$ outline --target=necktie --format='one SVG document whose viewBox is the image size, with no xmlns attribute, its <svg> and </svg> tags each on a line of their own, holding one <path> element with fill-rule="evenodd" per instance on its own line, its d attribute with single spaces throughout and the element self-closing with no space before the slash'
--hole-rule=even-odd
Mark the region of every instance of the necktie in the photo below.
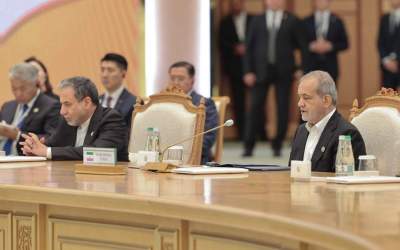
<svg viewBox="0 0 400 250">
<path fill-rule="evenodd" d="M 276 42 L 277 30 L 275 26 L 276 22 L 276 13 L 275 11 L 271 11 L 272 18 L 270 19 L 271 23 L 268 34 L 268 63 L 271 64 L 275 64 L 276 60 Z"/>
<path fill-rule="evenodd" d="M 22 107 L 22 109 L 17 121 L 18 121 L 17 126 L 20 130 L 23 125 L 24 117 L 24 115 L 28 109 L 28 105 L 26 104 L 25 103 Z M 4 150 L 6 155 L 10 155 L 11 153 L 11 152 L 13 141 L 12 139 L 7 139 L 3 147 L 3 151 Z"/>
<path fill-rule="evenodd" d="M 323 30 L 323 24 L 324 18 L 323 20 L 323 15 L 320 11 L 319 13 L 317 13 L 316 31 L 317 38 L 324 37 Z"/>
<path fill-rule="evenodd" d="M 113 98 L 110 96 L 108 96 L 106 102 L 106 106 L 109 108 L 111 108 L 111 102 Z"/>
</svg>

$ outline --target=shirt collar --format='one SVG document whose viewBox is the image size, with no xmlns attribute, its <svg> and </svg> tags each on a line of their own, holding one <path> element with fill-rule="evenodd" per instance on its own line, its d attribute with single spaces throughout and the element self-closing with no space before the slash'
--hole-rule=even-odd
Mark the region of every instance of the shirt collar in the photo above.
<svg viewBox="0 0 400 250">
<path fill-rule="evenodd" d="M 247 17 L 246 16 L 246 12 L 245 11 L 241 11 L 238 15 L 234 16 L 235 19 L 239 19 Z"/>
<path fill-rule="evenodd" d="M 26 103 L 28 107 L 28 110 L 30 110 L 34 104 L 40 93 L 40 91 L 38 88 L 36 94 L 28 103 Z M 24 104 L 20 103 L 19 104 L 21 108 L 22 108 Z"/>
<path fill-rule="evenodd" d="M 117 100 L 120 96 L 122 93 L 124 89 L 124 87 L 122 83 L 121 86 L 112 93 L 111 93 L 107 91 L 105 93 L 105 98 L 106 96 L 105 101 L 109 95 L 110 96 L 111 96 L 113 100 Z"/>
<path fill-rule="evenodd" d="M 332 117 L 336 110 L 336 108 L 335 108 L 323 118 L 317 123 L 316 124 L 312 126 L 307 122 L 305 126 L 309 133 L 312 129 L 316 129 L 320 131 L 323 131 L 331 117 Z"/>
<path fill-rule="evenodd" d="M 77 128 L 81 130 L 86 130 L 88 127 L 90 123 L 91 119 L 93 115 L 90 117 L 83 123 Z"/>
<path fill-rule="evenodd" d="M 266 15 L 271 14 L 271 16 L 274 11 L 275 13 L 277 18 L 277 16 L 282 16 L 283 14 L 283 10 L 279 10 L 273 11 L 274 10 L 268 9 L 267 9 L 266 13 L 268 14 Z"/>
</svg>

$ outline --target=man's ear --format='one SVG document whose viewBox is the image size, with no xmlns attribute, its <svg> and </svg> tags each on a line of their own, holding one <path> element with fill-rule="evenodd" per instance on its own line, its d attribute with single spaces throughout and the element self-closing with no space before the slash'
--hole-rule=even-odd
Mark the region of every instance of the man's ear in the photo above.
<svg viewBox="0 0 400 250">
<path fill-rule="evenodd" d="M 92 102 L 91 98 L 89 96 L 85 96 L 87 97 L 83 97 L 85 98 L 82 100 L 87 108 Z"/>
<path fill-rule="evenodd" d="M 323 98 L 323 102 L 326 107 L 328 107 L 332 105 L 332 97 L 329 95 L 325 95 Z"/>
</svg>

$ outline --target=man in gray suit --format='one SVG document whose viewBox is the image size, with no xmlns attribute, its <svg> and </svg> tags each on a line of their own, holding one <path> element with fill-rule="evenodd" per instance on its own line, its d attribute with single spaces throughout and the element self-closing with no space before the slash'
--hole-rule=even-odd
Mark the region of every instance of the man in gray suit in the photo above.
<svg viewBox="0 0 400 250">
<path fill-rule="evenodd" d="M 15 155 L 21 151 L 17 142 L 21 139 L 20 134 L 31 132 L 36 134 L 40 137 L 49 137 L 57 125 L 58 120 L 59 104 L 57 101 L 40 92 L 38 85 L 38 70 L 32 65 L 28 63 L 21 63 L 13 66 L 10 70 L 9 76 L 11 84 L 11 88 L 15 99 L 4 103 L 0 112 L 0 119 L 2 122 L 0 125 L 0 136 L 4 137 L 0 141 L 0 148 L 5 151 L 6 155 Z"/>
<path fill-rule="evenodd" d="M 63 117 L 53 135 L 49 138 L 45 140 L 41 140 L 34 134 L 22 135 L 26 140 L 20 144 L 23 146 L 22 152 L 26 155 L 34 155 L 43 156 L 53 160 L 82 160 L 83 156 L 83 147 L 92 147 L 117 148 L 117 159 L 120 161 L 127 161 L 128 130 L 122 117 L 118 112 L 110 108 L 104 108 L 99 105 L 98 93 L 96 87 L 90 79 L 82 77 L 74 77 L 62 81 L 60 85 L 60 95 L 61 109 L 60 113 Z"/>
</svg>

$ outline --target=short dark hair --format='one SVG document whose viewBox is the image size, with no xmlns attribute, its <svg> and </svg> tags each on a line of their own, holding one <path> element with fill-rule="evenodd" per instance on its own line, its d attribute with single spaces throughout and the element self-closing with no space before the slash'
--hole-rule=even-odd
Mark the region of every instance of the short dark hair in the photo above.
<svg viewBox="0 0 400 250">
<path fill-rule="evenodd" d="M 60 88 L 72 87 L 73 88 L 75 93 L 74 95 L 77 100 L 80 101 L 86 97 L 90 97 L 92 101 L 95 105 L 99 105 L 99 100 L 98 93 L 97 89 L 95 85 L 89 78 L 83 77 L 72 77 L 61 81 L 60 86 Z"/>
<path fill-rule="evenodd" d="M 101 62 L 106 61 L 110 61 L 115 62 L 120 69 L 127 70 L 128 68 L 128 63 L 125 57 L 119 54 L 113 53 L 107 53 L 101 60 Z"/>
<path fill-rule="evenodd" d="M 186 68 L 187 71 L 189 75 L 193 78 L 195 75 L 195 67 L 190 63 L 186 61 L 180 61 L 176 62 L 169 67 L 169 73 L 173 67 L 174 68 L 182 67 Z"/>
<path fill-rule="evenodd" d="M 36 62 L 43 70 L 45 74 L 45 81 L 46 91 L 50 93 L 53 93 L 53 89 L 51 83 L 50 84 L 49 74 L 47 69 L 43 62 L 38 59 L 34 56 L 32 56 L 28 58 L 23 61 L 27 63 L 34 62 Z"/>
</svg>

